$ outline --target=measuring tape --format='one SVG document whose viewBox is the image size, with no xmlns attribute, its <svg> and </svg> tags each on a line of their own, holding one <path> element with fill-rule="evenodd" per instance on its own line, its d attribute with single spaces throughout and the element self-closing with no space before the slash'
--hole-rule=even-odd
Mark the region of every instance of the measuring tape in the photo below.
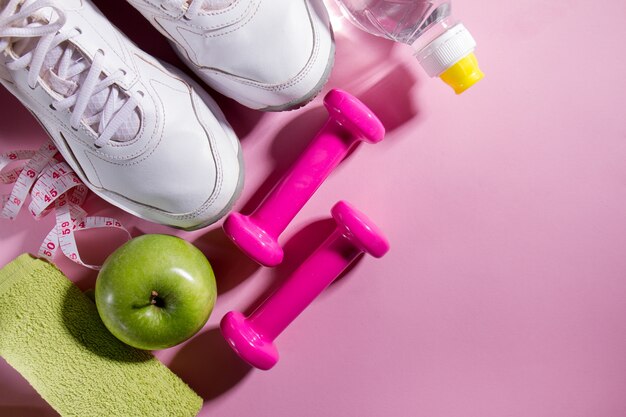
<svg viewBox="0 0 626 417">
<path fill-rule="evenodd" d="M 0 154 L 0 184 L 14 184 L 11 193 L 0 197 L 1 210 L 0 217 L 8 219 L 15 219 L 30 193 L 31 199 L 28 209 L 35 219 L 40 219 L 54 210 L 56 219 L 55 225 L 45 238 L 38 252 L 39 256 L 52 260 L 59 249 L 67 257 L 76 263 L 92 269 L 98 270 L 101 266 L 84 263 L 80 257 L 74 235 L 76 231 L 100 228 L 114 228 L 125 232 L 130 240 L 130 234 L 116 219 L 96 216 L 89 217 L 81 207 L 88 193 L 87 188 L 67 163 L 58 161 L 54 158 L 58 151 L 52 142 L 49 140 L 36 151 L 28 150 L 14 151 Z M 23 166 L 5 170 L 12 162 L 26 161 Z"/>
</svg>

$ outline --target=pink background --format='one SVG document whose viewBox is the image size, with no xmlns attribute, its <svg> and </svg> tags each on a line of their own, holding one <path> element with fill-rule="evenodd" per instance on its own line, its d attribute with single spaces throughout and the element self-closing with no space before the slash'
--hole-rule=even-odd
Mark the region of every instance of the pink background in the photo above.
<svg viewBox="0 0 626 417">
<path fill-rule="evenodd" d="M 458 1 L 454 7 L 479 42 L 477 54 L 488 78 L 459 98 L 439 81 L 427 79 L 406 47 L 356 33 L 351 28 L 337 26 L 337 61 L 329 87 L 341 87 L 363 98 L 380 116 L 390 132 L 382 144 L 361 147 L 326 182 L 285 233 L 286 263 L 275 269 L 259 268 L 239 253 L 216 227 L 188 234 L 135 219 L 91 196 L 86 205 L 91 214 L 117 216 L 136 235 L 149 232 L 175 233 L 198 244 L 215 266 L 220 294 L 216 308 L 203 332 L 182 346 L 157 353 L 158 357 L 206 399 L 202 416 L 489 417 L 609 417 L 626 415 L 626 79 L 624 1 Z M 301 262 L 328 229 L 329 208 L 339 199 L 346 199 L 367 213 L 388 234 L 393 250 L 382 260 L 366 258 L 330 288 L 277 340 L 282 359 L 269 373 L 249 369 L 231 353 L 216 329 L 222 315 L 232 309 L 247 310 Z M 258 113 L 217 97 L 242 140 L 248 177 L 238 208 L 254 206 L 320 127 L 326 115 L 318 100 L 299 111 L 277 114 Z M 0 93 L 0 151 L 37 146 L 45 138 L 42 129 L 4 89 Z M 45 416 L 55 414 L 21 376 L 0 359 L 0 416 Z M 98 1 L 105 14 L 144 49 L 179 64 L 164 40 L 122 0 Z M 51 217 L 36 223 L 25 211 L 15 222 L 0 221 L 0 266 L 26 250 L 34 253 L 52 224 Z M 104 241 L 84 232 L 81 249 L 88 260 L 100 260 L 122 241 L 120 235 L 109 232 Z M 93 287 L 96 274 L 59 258 L 59 266 L 82 288 Z"/>
</svg>

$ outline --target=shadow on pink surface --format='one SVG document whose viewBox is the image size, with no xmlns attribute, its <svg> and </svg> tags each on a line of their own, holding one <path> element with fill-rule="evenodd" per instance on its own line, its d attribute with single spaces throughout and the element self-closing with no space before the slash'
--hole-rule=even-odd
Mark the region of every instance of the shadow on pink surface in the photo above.
<svg viewBox="0 0 626 417">
<path fill-rule="evenodd" d="M 416 104 L 411 101 L 410 95 L 406 93 L 417 85 L 417 81 L 405 65 L 399 64 L 396 66 L 391 66 L 392 70 L 375 84 L 356 96 L 372 110 L 372 111 L 381 121 L 385 127 L 387 134 L 392 132 L 406 123 L 420 117 L 419 109 Z"/>
<path fill-rule="evenodd" d="M 59 415 L 52 409 L 48 407 L 41 407 L 41 408 L 29 406 L 0 406 L 0 415 L 7 417 L 56 417 Z"/>
<path fill-rule="evenodd" d="M 59 415 L 39 396 L 25 379 L 14 369 L 2 359 L 0 359 L 0 390 L 0 416 L 7 417 L 55 417 Z"/>
<path fill-rule="evenodd" d="M 2 103 L 2 112 L 0 112 L 0 136 L 2 139 L 3 150 L 16 149 L 34 149 L 41 145 L 46 140 L 48 136 L 35 119 L 9 91 L 2 87 L 0 90 L 0 103 Z"/>
<path fill-rule="evenodd" d="M 168 367 L 182 379 L 207 402 L 216 398 L 230 390 L 246 377 L 253 368 L 240 359 L 221 335 L 219 328 L 213 328 L 197 335 L 178 350 Z"/>
<path fill-rule="evenodd" d="M 192 243 L 198 247 L 207 257 L 210 261 L 216 276 L 218 294 L 223 294 L 235 288 L 258 270 L 261 266 L 252 260 L 237 248 L 234 244 L 224 233 L 221 227 L 217 227 L 196 239 Z"/>
</svg>

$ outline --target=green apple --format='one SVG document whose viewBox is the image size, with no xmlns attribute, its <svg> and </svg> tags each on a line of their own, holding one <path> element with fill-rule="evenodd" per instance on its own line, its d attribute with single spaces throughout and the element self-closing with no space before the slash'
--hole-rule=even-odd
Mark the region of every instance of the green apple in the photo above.
<svg viewBox="0 0 626 417">
<path fill-rule="evenodd" d="M 164 349 L 181 343 L 197 333 L 207 321 L 216 301 L 216 286 L 214 274 L 210 264 L 202 252 L 190 243 L 174 236 L 155 234 L 148 234 L 133 239 L 121 246 L 106 259 L 96 281 L 95 298 L 99 315 L 110 332 L 122 341 L 137 348 L 148 350 Z"/>
</svg>

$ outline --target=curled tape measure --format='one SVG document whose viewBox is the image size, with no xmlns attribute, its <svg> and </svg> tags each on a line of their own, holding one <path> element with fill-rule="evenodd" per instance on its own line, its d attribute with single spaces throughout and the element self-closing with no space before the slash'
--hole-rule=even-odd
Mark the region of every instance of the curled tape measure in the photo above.
<svg viewBox="0 0 626 417">
<path fill-rule="evenodd" d="M 15 219 L 30 192 L 31 200 L 28 209 L 37 220 L 54 211 L 56 218 L 55 226 L 48 234 L 40 247 L 38 255 L 51 260 L 59 250 L 67 257 L 78 264 L 97 270 L 100 266 L 87 264 L 81 260 L 74 235 L 75 231 L 100 228 L 114 228 L 124 231 L 130 240 L 130 234 L 116 219 L 94 216 L 89 217 L 81 207 L 88 193 L 88 189 L 66 162 L 59 162 L 54 158 L 58 151 L 49 139 L 45 144 L 36 151 L 24 150 L 8 152 L 0 155 L 0 183 L 14 184 L 11 194 L 0 196 L 1 218 Z M 23 166 L 5 170 L 12 162 L 26 161 Z"/>
</svg>

